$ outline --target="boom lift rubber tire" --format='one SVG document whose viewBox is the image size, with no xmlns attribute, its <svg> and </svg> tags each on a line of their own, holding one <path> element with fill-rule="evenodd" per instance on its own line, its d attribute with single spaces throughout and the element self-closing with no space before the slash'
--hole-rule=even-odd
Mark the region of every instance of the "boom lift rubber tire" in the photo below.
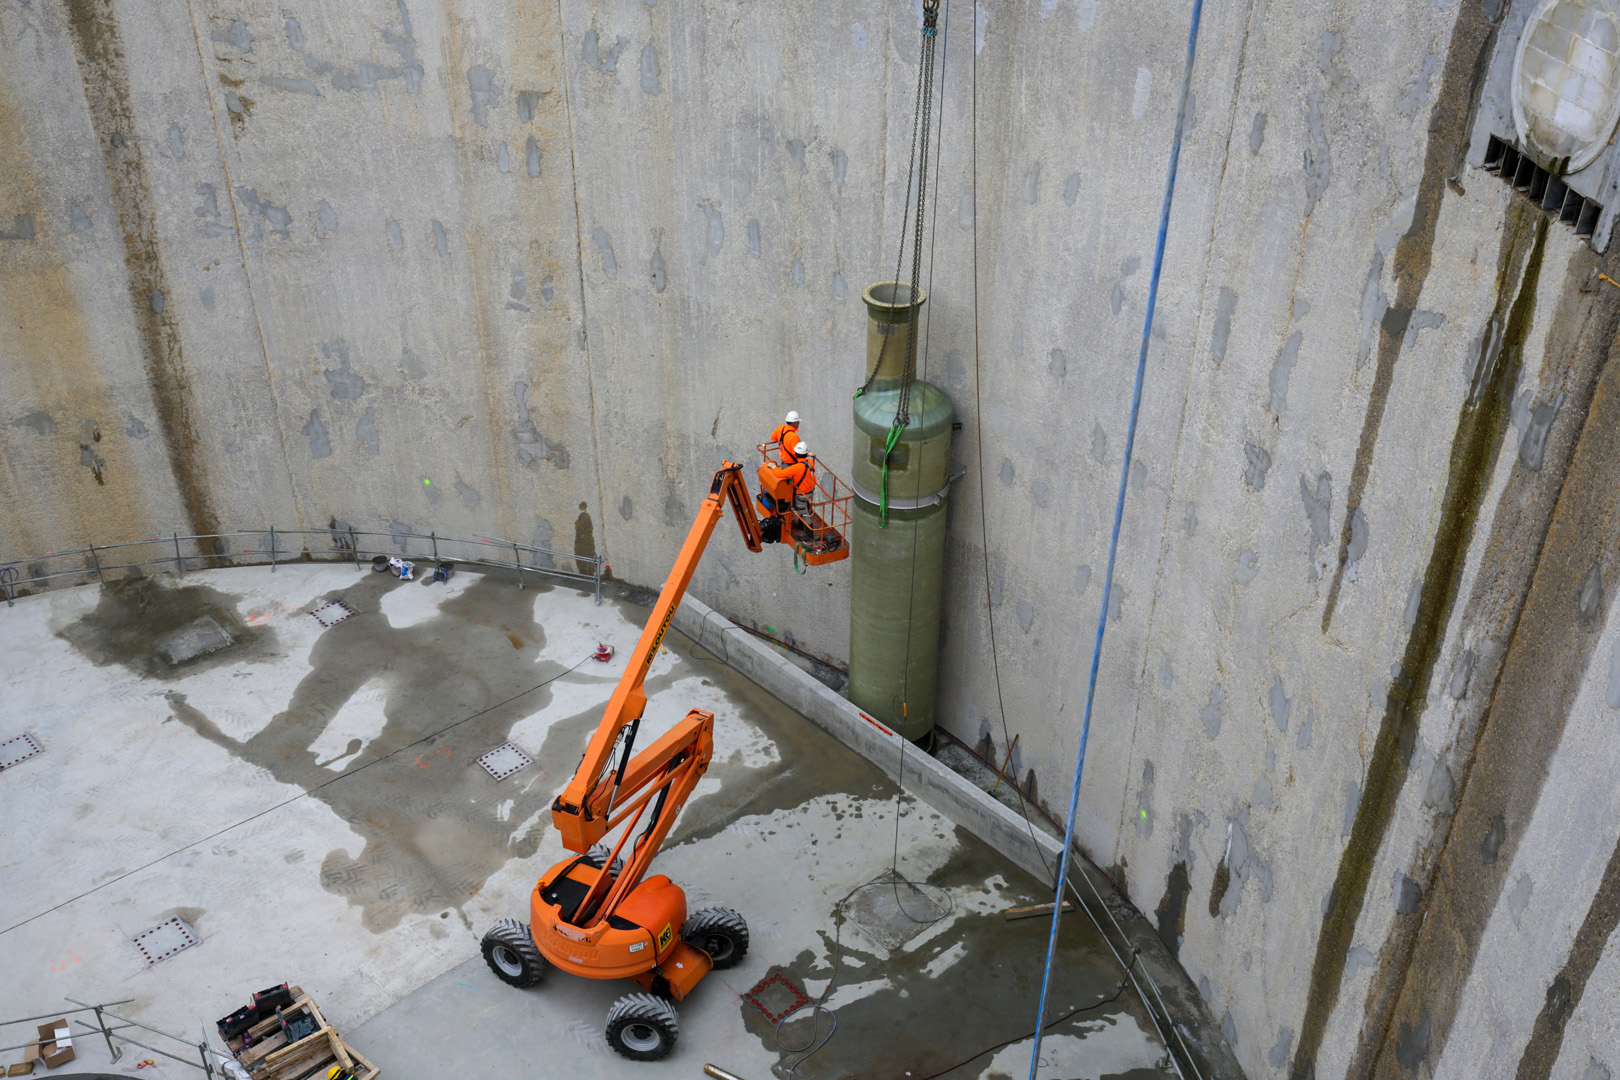
<svg viewBox="0 0 1620 1080">
<path fill-rule="evenodd" d="M 539 984 L 549 965 L 534 943 L 527 925 L 509 918 L 500 920 L 482 937 L 481 950 L 487 964 L 499 979 L 513 987 L 526 988 Z"/>
<path fill-rule="evenodd" d="M 736 966 L 746 954 L 749 946 L 749 932 L 744 918 L 734 910 L 721 907 L 700 909 L 688 916 L 681 936 L 689 944 L 702 950 L 709 955 L 715 969 L 724 969 Z"/>
<path fill-rule="evenodd" d="M 597 869 L 602 869 L 612 849 L 603 843 L 597 843 L 592 845 L 582 859 L 585 864 Z M 622 871 L 624 864 L 623 856 L 615 860 L 609 873 L 615 877 Z"/>
<path fill-rule="evenodd" d="M 607 1016 L 606 1037 L 611 1047 L 622 1056 L 637 1061 L 652 1061 L 664 1058 L 673 1050 L 678 1037 L 678 1019 L 674 1008 L 666 1001 L 650 993 L 634 993 L 619 999 L 611 1008 Z"/>
</svg>

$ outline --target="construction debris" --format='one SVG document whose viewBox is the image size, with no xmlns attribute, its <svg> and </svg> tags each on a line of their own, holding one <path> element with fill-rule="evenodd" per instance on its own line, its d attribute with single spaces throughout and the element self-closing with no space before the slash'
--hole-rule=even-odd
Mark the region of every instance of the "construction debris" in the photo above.
<svg viewBox="0 0 1620 1080">
<path fill-rule="evenodd" d="M 292 1004 L 274 1009 L 274 1014 L 253 1025 L 240 1039 L 232 1040 L 231 1048 L 238 1062 L 257 1080 L 303 1080 L 311 1077 L 323 1079 L 334 1065 L 358 1080 L 376 1080 L 381 1071 L 347 1044 L 329 1024 L 314 1001 L 297 986 L 289 988 Z"/>
</svg>

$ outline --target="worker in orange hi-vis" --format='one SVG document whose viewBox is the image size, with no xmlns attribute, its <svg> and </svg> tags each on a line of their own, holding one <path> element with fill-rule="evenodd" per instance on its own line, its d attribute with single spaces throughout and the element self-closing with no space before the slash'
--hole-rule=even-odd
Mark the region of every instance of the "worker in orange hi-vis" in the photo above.
<svg viewBox="0 0 1620 1080">
<path fill-rule="evenodd" d="M 789 411 L 786 415 L 784 422 L 771 432 L 769 439 L 777 443 L 781 463 L 785 466 L 794 464 L 799 460 L 793 449 L 802 442 L 799 435 L 800 415 L 795 411 Z"/>
<path fill-rule="evenodd" d="M 816 484 L 814 457 L 805 443 L 801 441 L 795 444 L 792 451 L 796 463 L 785 468 L 786 477 L 792 484 L 792 498 L 794 510 L 808 516 L 810 495 L 814 492 Z"/>
</svg>

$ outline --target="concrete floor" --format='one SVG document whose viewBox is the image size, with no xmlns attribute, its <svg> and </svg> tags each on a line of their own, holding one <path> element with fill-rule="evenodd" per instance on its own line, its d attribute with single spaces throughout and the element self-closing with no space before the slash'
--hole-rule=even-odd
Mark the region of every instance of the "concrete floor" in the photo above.
<svg viewBox="0 0 1620 1080">
<path fill-rule="evenodd" d="M 754 944 L 740 967 L 713 975 L 680 1007 L 681 1041 L 671 1059 L 640 1067 L 606 1048 L 605 1011 L 626 986 L 552 973 L 538 989 L 515 991 L 482 965 L 477 938 L 496 918 L 524 917 L 536 873 L 563 854 L 546 811 L 568 776 L 645 618 L 645 608 L 465 573 L 446 586 L 403 582 L 336 564 L 196 573 L 25 599 L 0 613 L 0 740 L 27 730 L 45 752 L 0 774 L 0 813 L 8 824 L 0 895 L 0 1017 L 29 1016 L 65 1003 L 133 998 L 128 1015 L 190 1037 L 254 990 L 287 979 L 312 992 L 330 1019 L 391 1076 L 696 1076 L 706 1060 L 749 1078 L 785 1074 L 803 1056 L 779 1051 L 778 1032 L 744 995 L 764 978 L 780 974 L 836 1015 L 836 1032 L 798 1067 L 797 1077 L 925 1077 L 1005 1040 L 951 1076 L 1024 1076 L 1047 923 L 1003 921 L 1000 909 L 1042 900 L 1041 889 L 1017 868 L 928 807 L 902 794 L 875 768 L 674 632 L 648 678 L 651 738 L 694 707 L 715 711 L 716 758 L 655 867 L 687 887 L 692 907 L 720 903 L 748 917 Z M 1145 1014 L 1129 995 L 1055 1027 L 1045 1041 L 1043 1077 L 1147 1077 L 1166 1075 L 1166 1059 Z M 1065 921 L 1054 1011 L 1098 1003 L 1113 993 L 1118 968 L 1078 915 Z M 180 916 L 202 943 L 149 966 L 130 942 L 170 916 Z M 229 646 L 173 667 L 167 633 L 211 617 L 233 640 Z M 509 738 L 536 763 L 498 783 L 473 761 Z M 834 1027 L 832 1016 L 805 1011 L 783 1025 L 783 1046 L 811 1045 Z M 327 630 L 308 613 L 339 597 L 358 613 Z M 196 1070 L 162 1060 L 135 1074 L 130 1051 L 122 1072 L 157 1078 L 196 1075 Z M 874 886 L 898 859 L 899 871 L 931 889 Z M 106 1050 L 81 1039 L 79 1068 L 106 1067 Z M 616 645 L 618 658 L 606 665 L 584 660 L 599 641 Z"/>
</svg>

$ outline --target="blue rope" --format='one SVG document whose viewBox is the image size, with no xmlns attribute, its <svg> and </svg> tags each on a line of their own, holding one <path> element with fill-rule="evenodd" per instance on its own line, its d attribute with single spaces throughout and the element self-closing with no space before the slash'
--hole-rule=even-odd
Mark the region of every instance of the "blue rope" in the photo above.
<svg viewBox="0 0 1620 1080">
<path fill-rule="evenodd" d="M 1056 892 L 1040 996 L 1029 1075 L 1029 1080 L 1036 1080 L 1050 984 L 1055 957 L 1069 857 L 1071 851 L 1086 748 L 1095 695 L 1133 449 L 1138 420 L 1149 345 L 1174 190 L 1201 15 L 1202 0 L 1193 0 L 1184 74 L 1158 228 L 1152 272 L 1137 363 L 1107 561 L 1100 604 L 1075 769 L 1056 884 Z"/>
</svg>

